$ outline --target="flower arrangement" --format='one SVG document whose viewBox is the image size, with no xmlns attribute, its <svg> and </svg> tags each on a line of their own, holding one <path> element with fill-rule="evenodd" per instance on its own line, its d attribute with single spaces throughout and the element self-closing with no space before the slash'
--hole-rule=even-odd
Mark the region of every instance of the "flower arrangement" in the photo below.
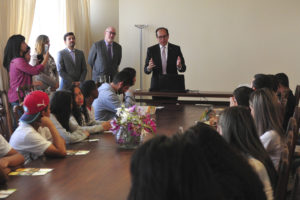
<svg viewBox="0 0 300 200">
<path fill-rule="evenodd" d="M 132 145 L 138 145 L 143 137 L 145 133 L 155 133 L 156 131 L 156 126 L 155 119 L 151 118 L 150 114 L 146 114 L 141 112 L 139 112 L 139 108 L 135 106 L 135 105 L 129 108 L 125 108 L 124 104 L 121 107 L 117 109 L 116 117 L 111 121 L 111 126 L 112 126 L 111 130 L 116 137 L 116 140 L 118 144 L 126 144 L 130 143 Z"/>
</svg>

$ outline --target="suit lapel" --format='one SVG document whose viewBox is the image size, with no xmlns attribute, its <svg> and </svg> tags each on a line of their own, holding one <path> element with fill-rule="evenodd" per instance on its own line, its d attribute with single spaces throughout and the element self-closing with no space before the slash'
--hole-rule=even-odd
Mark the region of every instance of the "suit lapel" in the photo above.
<svg viewBox="0 0 300 200">
<path fill-rule="evenodd" d="M 108 62 L 108 60 L 109 62 L 107 49 L 106 44 L 104 40 L 101 44 L 101 48 L 103 53 L 104 51 L 103 55 L 104 54 L 106 62 Z"/>
<path fill-rule="evenodd" d="M 168 43 L 168 49 L 167 64 L 167 74 L 168 72 L 168 65 L 169 67 L 171 63 L 169 62 L 173 59 L 171 57 L 173 54 L 172 55 L 173 51 L 172 44 Z"/>
<path fill-rule="evenodd" d="M 67 57 L 70 61 L 69 63 L 71 63 L 75 65 L 74 61 L 73 61 L 72 56 L 71 56 L 69 51 L 68 48 L 65 49 L 65 54 L 67 55 Z M 75 62 L 76 62 L 76 53 L 75 53 Z M 76 52 L 76 51 L 75 51 Z"/>
<path fill-rule="evenodd" d="M 156 52 L 158 56 L 159 59 L 158 60 L 159 64 L 158 62 L 159 69 L 159 73 L 162 74 L 162 61 L 161 56 L 160 45 L 158 44 L 156 48 Z"/>
</svg>

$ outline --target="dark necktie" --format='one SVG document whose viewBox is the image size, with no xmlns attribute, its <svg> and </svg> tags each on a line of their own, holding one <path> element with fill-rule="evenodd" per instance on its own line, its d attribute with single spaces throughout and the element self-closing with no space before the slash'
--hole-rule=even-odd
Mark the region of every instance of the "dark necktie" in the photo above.
<svg viewBox="0 0 300 200">
<path fill-rule="evenodd" d="M 112 51 L 111 53 L 112 49 L 112 45 L 110 44 L 108 44 L 108 50 L 107 48 L 108 52 L 108 56 L 110 61 L 112 60 Z"/>
</svg>

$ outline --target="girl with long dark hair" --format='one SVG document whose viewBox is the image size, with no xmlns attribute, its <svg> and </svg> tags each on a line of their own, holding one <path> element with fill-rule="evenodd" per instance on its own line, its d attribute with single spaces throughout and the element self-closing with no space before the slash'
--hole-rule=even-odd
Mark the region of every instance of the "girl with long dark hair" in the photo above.
<svg viewBox="0 0 300 200">
<path fill-rule="evenodd" d="M 89 132 L 79 129 L 80 128 L 75 128 L 70 125 L 70 117 L 72 113 L 72 94 L 68 91 L 58 91 L 53 94 L 50 103 L 51 114 L 50 117 L 60 134 L 65 140 L 67 144 L 79 142 L 85 139 L 89 136 Z"/>
<path fill-rule="evenodd" d="M 257 133 L 253 118 L 252 117 L 250 111 L 247 107 L 238 106 L 236 107 L 231 107 L 224 110 L 220 117 L 218 127 L 220 133 L 227 142 L 245 157 L 256 172 L 264 185 L 264 190 L 268 200 L 273 199 L 273 188 L 275 188 L 277 179 L 277 173 L 273 164 L 269 156 L 261 142 Z"/>
</svg>

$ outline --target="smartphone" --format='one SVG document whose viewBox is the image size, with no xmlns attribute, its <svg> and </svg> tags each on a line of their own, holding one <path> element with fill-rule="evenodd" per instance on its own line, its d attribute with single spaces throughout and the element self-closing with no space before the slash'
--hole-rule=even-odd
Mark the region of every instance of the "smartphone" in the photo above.
<svg viewBox="0 0 300 200">
<path fill-rule="evenodd" d="M 45 44 L 44 47 L 44 53 L 47 53 L 49 49 L 49 45 L 47 44 Z"/>
</svg>

